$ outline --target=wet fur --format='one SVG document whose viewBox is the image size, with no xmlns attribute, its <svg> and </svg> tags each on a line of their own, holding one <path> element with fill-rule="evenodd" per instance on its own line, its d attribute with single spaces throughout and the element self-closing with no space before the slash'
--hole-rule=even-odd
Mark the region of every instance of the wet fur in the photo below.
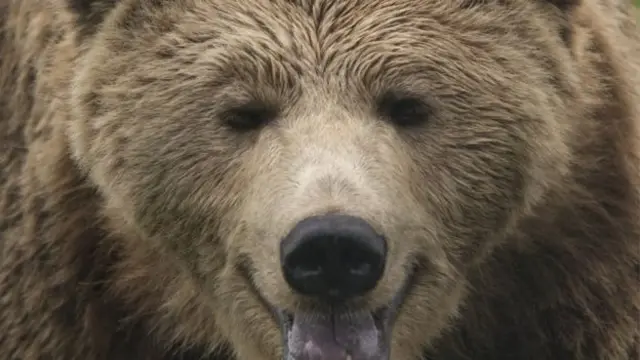
<svg viewBox="0 0 640 360">
<path fill-rule="evenodd" d="M 234 352 L 240 360 L 277 359 L 280 338 L 274 322 L 249 285 L 248 276 L 267 298 L 291 307 L 302 306 L 275 276 L 272 254 L 237 218 L 265 214 L 259 205 L 273 200 L 263 187 L 277 194 L 281 179 L 276 172 L 282 161 L 263 147 L 264 157 L 246 155 L 258 141 L 254 135 L 233 135 L 211 119 L 211 104 L 245 96 L 241 90 L 227 98 L 212 98 L 213 90 L 228 79 L 199 55 L 206 51 L 226 66 L 230 78 L 241 79 L 265 101 L 281 108 L 293 107 L 293 117 L 309 118 L 311 104 L 296 109 L 293 103 L 312 87 L 295 82 L 315 68 L 341 79 L 362 78 L 367 89 L 383 90 L 392 80 L 377 78 L 375 60 L 393 50 L 394 13 L 413 13 L 418 6 L 409 0 L 382 1 L 370 11 L 379 11 L 379 29 L 360 27 L 361 34 L 344 34 L 370 8 L 357 1 L 341 6 L 328 1 L 272 2 L 293 12 L 286 22 L 276 16 L 267 24 L 254 22 L 250 15 L 272 10 L 255 2 L 177 0 L 65 1 L 10 0 L 0 3 L 0 253 L 0 359 L 231 359 Z M 421 237 L 448 239 L 445 244 L 423 244 L 414 239 L 392 245 L 397 260 L 366 304 L 371 307 L 386 302 L 407 274 L 402 262 L 414 254 L 422 273 L 400 319 L 393 360 L 414 360 L 420 352 L 427 359 L 523 359 L 630 360 L 639 357 L 640 262 L 638 126 L 640 119 L 638 31 L 627 5 L 593 1 L 465 1 L 424 2 L 425 23 L 437 45 L 421 54 L 438 66 L 422 90 L 438 85 L 456 90 L 461 100 L 447 108 L 451 119 L 490 111 L 496 122 L 439 122 L 406 136 L 403 144 L 389 128 L 373 124 L 365 129 L 354 118 L 367 113 L 366 94 L 351 93 L 359 109 L 343 112 L 337 94 L 350 84 L 337 82 L 311 97 L 357 133 L 337 133 L 328 126 L 315 129 L 295 125 L 301 139 L 310 134 L 340 145 L 336 138 L 368 146 L 369 135 L 382 140 L 366 151 L 380 163 L 368 163 L 380 180 L 379 189 L 403 191 L 375 199 L 384 210 L 352 208 L 387 230 L 401 220 L 416 226 Z M 318 211 L 360 203 L 372 192 L 360 172 L 353 172 L 344 184 L 329 178 L 305 199 Z M 256 45 L 237 58 L 224 58 L 212 46 L 249 40 Z M 448 225 L 424 216 L 411 204 L 418 199 L 440 210 Z M 264 232 L 278 236 L 296 219 L 283 211 Z M 461 140 L 493 149 L 482 158 L 457 146 Z M 367 56 L 340 58 L 346 46 L 363 50 Z M 411 72 L 419 69 L 391 61 L 385 65 Z M 347 42 L 330 42 L 329 32 L 345 35 Z M 300 20 L 304 12 L 318 28 L 310 29 Z M 448 164 L 438 162 L 445 150 L 454 151 Z M 135 76 L 118 77 L 133 65 L 140 70 Z M 146 148 L 157 150 L 158 161 L 150 162 Z M 235 35 L 211 41 L 216 30 Z M 450 177 L 467 186 L 459 188 L 445 181 Z M 427 286 L 435 286 L 444 295 L 437 298 Z M 441 35 L 454 28 L 460 37 Z M 514 149 L 524 137 L 527 149 Z M 321 41 L 306 38 L 312 29 Z M 369 42 L 348 43 L 366 35 Z M 438 55 L 458 61 L 438 62 Z M 190 25 L 181 20 L 189 9 Z M 194 119 L 186 128 L 179 119 Z M 480 91 L 472 80 L 487 84 Z M 485 67 L 500 61 L 504 68 Z M 263 166 L 270 159 L 275 170 Z M 404 47 L 410 39 L 396 40 Z"/>
</svg>

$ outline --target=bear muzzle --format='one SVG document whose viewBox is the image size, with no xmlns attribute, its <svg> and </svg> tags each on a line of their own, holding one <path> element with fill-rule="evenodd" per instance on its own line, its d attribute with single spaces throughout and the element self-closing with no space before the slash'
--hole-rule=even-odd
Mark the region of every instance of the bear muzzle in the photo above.
<svg viewBox="0 0 640 360">
<path fill-rule="evenodd" d="M 298 223 L 281 242 L 280 253 L 282 271 L 286 281 L 294 292 L 326 304 L 331 311 L 299 313 L 289 313 L 274 308 L 280 320 L 284 341 L 284 360 L 388 360 L 390 355 L 391 328 L 396 312 L 406 293 L 406 285 L 389 305 L 376 311 L 362 310 L 348 310 L 342 305 L 373 290 L 383 275 L 387 253 L 387 245 L 384 236 L 379 234 L 363 219 L 349 215 L 332 214 L 306 218 Z"/>
</svg>

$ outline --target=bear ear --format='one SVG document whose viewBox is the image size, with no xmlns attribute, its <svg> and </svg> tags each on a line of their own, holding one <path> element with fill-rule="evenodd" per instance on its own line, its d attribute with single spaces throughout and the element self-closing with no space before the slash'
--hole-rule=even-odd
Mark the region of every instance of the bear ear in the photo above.
<svg viewBox="0 0 640 360">
<path fill-rule="evenodd" d="M 76 15 L 79 25 L 83 28 L 87 29 L 94 28 L 102 22 L 107 12 L 116 6 L 116 4 L 121 0 L 66 0 L 68 8 Z"/>
</svg>

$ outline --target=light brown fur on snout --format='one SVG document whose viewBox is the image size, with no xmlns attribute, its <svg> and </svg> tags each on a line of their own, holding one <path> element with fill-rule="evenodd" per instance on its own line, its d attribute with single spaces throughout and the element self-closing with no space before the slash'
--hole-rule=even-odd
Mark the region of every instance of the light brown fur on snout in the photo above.
<svg viewBox="0 0 640 360">
<path fill-rule="evenodd" d="M 299 221 L 313 214 L 342 213 L 362 217 L 387 239 L 389 249 L 383 278 L 372 292 L 353 304 L 373 310 L 388 304 L 410 275 L 414 281 L 395 325 L 391 360 L 503 360 L 510 359 L 636 360 L 640 343 L 640 235 L 639 202 L 640 41 L 630 5 L 622 0 L 379 0 L 273 0 L 7 0 L 0 7 L 0 360 L 70 359 L 166 359 L 277 360 L 281 355 L 281 332 L 268 307 L 298 310 L 316 306 L 291 291 L 280 271 L 279 242 Z M 415 100 L 417 107 L 399 115 L 384 106 L 388 95 Z M 248 130 L 232 128 L 235 122 L 261 124 Z M 405 125 L 398 116 L 418 120 Z"/>
</svg>

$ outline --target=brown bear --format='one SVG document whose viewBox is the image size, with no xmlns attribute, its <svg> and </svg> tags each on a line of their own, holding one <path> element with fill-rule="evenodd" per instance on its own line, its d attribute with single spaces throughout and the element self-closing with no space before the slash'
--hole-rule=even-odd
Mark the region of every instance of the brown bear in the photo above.
<svg viewBox="0 0 640 360">
<path fill-rule="evenodd" d="M 640 357 L 640 190 L 640 43 L 631 5 L 624 0 L 163 0 L 4 0 L 0 9 L 0 359 L 245 360 L 631 360 Z"/>
</svg>

